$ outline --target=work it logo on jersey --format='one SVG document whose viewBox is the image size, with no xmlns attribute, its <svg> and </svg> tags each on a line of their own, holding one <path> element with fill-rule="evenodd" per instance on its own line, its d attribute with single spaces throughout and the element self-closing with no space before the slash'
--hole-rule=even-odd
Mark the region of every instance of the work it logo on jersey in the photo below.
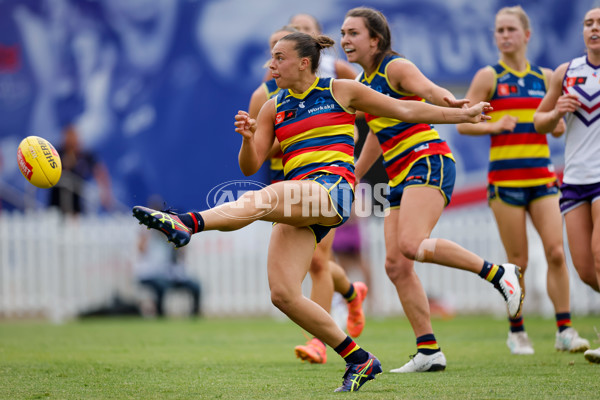
<svg viewBox="0 0 600 400">
<path fill-rule="evenodd" d="M 297 109 L 291 109 L 293 110 L 289 110 L 278 112 L 276 115 L 275 124 L 279 124 L 285 121 L 292 119 L 296 117 Z"/>
<path fill-rule="evenodd" d="M 508 96 L 512 94 L 517 94 L 519 93 L 519 89 L 517 85 L 504 83 L 505 84 L 499 84 L 497 90 L 499 96 Z"/>
<path fill-rule="evenodd" d="M 586 83 L 587 77 L 569 77 L 567 78 L 566 79 L 566 86 L 568 87 L 572 87 L 578 85 L 582 85 Z"/>
<path fill-rule="evenodd" d="M 327 100 L 323 97 L 318 97 L 314 104 L 315 106 L 311 108 L 307 111 L 309 115 L 314 115 L 329 112 L 335 108 L 334 104 L 328 104 Z"/>
<path fill-rule="evenodd" d="M 545 95 L 545 88 L 542 83 L 542 82 L 538 81 L 534 81 L 532 84 L 532 88 L 527 90 L 527 92 L 528 96 L 532 97 L 536 97 L 543 98 Z"/>
</svg>

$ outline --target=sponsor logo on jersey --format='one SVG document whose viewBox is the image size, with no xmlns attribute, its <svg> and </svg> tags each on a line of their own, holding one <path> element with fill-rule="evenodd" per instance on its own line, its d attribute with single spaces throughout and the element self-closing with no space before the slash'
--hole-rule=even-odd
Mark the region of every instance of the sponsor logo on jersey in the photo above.
<svg viewBox="0 0 600 400">
<path fill-rule="evenodd" d="M 308 113 L 311 115 L 323 113 L 327 112 L 334 109 L 336 107 L 332 104 L 326 104 L 326 105 L 315 107 L 312 108 L 308 110 Z"/>
<path fill-rule="evenodd" d="M 290 109 L 292 110 L 281 111 L 276 114 L 276 116 L 275 123 L 278 124 L 283 123 L 281 122 L 287 121 L 296 117 L 297 109 Z"/>
<path fill-rule="evenodd" d="M 534 97 L 544 97 L 545 95 L 545 91 L 541 90 L 528 90 L 527 92 L 529 96 Z"/>
<path fill-rule="evenodd" d="M 497 91 L 499 96 L 508 96 L 512 94 L 517 94 L 519 93 L 519 89 L 517 85 L 513 84 L 504 83 L 502 84 L 498 84 Z"/>
<path fill-rule="evenodd" d="M 568 87 L 572 87 L 576 85 L 582 85 L 586 83 L 587 77 L 583 76 L 581 77 L 570 77 L 566 78 L 566 86 Z"/>
</svg>

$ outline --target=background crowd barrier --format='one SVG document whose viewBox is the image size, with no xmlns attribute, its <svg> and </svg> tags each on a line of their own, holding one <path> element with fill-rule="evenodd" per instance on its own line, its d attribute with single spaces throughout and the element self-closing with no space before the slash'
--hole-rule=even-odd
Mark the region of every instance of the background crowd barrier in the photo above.
<svg viewBox="0 0 600 400">
<path fill-rule="evenodd" d="M 136 242 L 142 229 L 128 213 L 99 216 L 64 217 L 54 211 L 32 211 L 25 213 L 4 212 L 0 214 L 0 318 L 19 318 L 42 317 L 58 322 L 113 304 L 116 299 L 133 305 L 140 301 L 141 290 L 135 282 L 132 271 L 136 258 Z M 259 222 L 235 232 L 206 232 L 195 236 L 190 244 L 182 249 L 189 273 L 201 281 L 203 289 L 203 315 L 210 317 L 283 316 L 271 303 L 267 279 L 266 261 L 271 224 Z M 416 269 L 430 298 L 459 314 L 481 314 L 504 315 L 504 303 L 498 293 L 486 282 L 474 274 L 439 266 L 417 263 Z M 451 239 L 491 261 L 503 262 L 505 257 L 491 212 L 485 205 L 448 210 L 442 217 L 432 236 Z M 384 257 L 383 218 L 363 218 L 364 251 L 372 267 L 372 279 L 367 305 L 369 316 L 383 317 L 403 314 L 395 289 L 385 274 Z M 526 275 L 527 297 L 525 312 L 550 316 L 554 311 L 546 292 L 546 264 L 538 235 L 530 228 L 530 265 Z M 571 310 L 575 315 L 600 313 L 600 296 L 582 283 L 573 268 L 569 257 L 571 296 Z M 304 292 L 309 295 L 311 278 L 306 278 Z M 352 269 L 350 278 L 361 278 Z M 185 302 L 175 302 L 177 308 L 186 306 Z"/>
</svg>

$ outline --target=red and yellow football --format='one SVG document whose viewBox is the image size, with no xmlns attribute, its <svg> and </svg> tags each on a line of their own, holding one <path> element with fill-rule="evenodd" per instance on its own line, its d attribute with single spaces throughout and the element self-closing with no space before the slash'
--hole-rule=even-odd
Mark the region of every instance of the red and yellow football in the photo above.
<svg viewBox="0 0 600 400">
<path fill-rule="evenodd" d="M 55 185 L 59 181 L 62 171 L 62 164 L 58 153 L 49 141 L 43 138 L 35 136 L 29 136 L 22 140 L 18 148 L 17 155 L 18 166 L 21 172 L 30 183 L 39 188 L 49 188 Z"/>
</svg>

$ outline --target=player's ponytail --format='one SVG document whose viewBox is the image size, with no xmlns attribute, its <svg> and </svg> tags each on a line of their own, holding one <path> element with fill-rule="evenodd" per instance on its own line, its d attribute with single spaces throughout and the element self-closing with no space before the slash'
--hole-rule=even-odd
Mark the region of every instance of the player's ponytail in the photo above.
<svg viewBox="0 0 600 400">
<path fill-rule="evenodd" d="M 319 51 L 326 48 L 332 47 L 335 43 L 335 41 L 331 38 L 325 35 L 319 35 L 314 38 L 319 49 Z"/>
<path fill-rule="evenodd" d="M 325 35 L 312 36 L 308 34 L 300 32 L 294 32 L 283 37 L 281 40 L 291 41 L 295 43 L 295 49 L 300 57 L 302 58 L 306 57 L 310 59 L 311 63 L 311 72 L 316 74 L 320 60 L 321 50 L 333 46 L 336 41 Z"/>
</svg>

